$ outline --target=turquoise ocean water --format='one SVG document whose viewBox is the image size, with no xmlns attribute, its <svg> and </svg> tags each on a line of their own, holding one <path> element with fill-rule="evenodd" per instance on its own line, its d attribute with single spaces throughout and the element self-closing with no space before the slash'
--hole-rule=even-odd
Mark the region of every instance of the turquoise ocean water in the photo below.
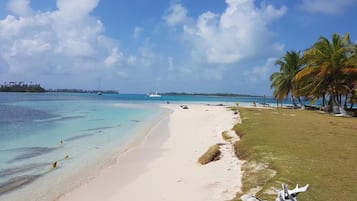
<svg viewBox="0 0 357 201">
<path fill-rule="evenodd" d="M 101 96 L 91 94 L 45 93 L 41 94 L 25 93 L 0 93 L 0 200 L 49 200 L 53 199 L 50 195 L 58 195 L 83 181 L 84 177 L 94 172 L 112 160 L 114 155 L 124 151 L 138 136 L 142 136 L 168 112 L 160 108 L 158 104 L 195 102 L 216 103 L 230 103 L 251 104 L 254 100 L 257 104 L 264 102 L 270 104 L 276 103 L 273 99 L 267 98 L 229 97 L 189 96 L 163 96 L 159 98 L 150 98 L 146 95 L 134 94 L 105 94 Z M 57 168 L 52 169 L 55 161 Z M 33 199 L 27 199 L 30 193 Z"/>
</svg>

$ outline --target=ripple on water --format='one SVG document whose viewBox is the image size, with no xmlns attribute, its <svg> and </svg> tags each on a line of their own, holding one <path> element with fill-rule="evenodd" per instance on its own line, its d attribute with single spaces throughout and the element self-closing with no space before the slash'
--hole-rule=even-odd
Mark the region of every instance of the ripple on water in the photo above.
<svg viewBox="0 0 357 201">
<path fill-rule="evenodd" d="M 10 163 L 18 161 L 32 158 L 49 153 L 56 150 L 60 148 L 61 147 L 20 147 L 22 148 L 18 148 L 3 150 L 1 151 L 14 152 L 18 153 L 15 157 L 8 161 Z"/>
<path fill-rule="evenodd" d="M 31 164 L 28 164 L 16 167 L 0 170 L 0 178 L 3 177 L 7 177 L 22 173 L 23 173 L 38 169 L 42 169 L 43 167 L 50 166 L 51 163 L 35 163 Z"/>
</svg>

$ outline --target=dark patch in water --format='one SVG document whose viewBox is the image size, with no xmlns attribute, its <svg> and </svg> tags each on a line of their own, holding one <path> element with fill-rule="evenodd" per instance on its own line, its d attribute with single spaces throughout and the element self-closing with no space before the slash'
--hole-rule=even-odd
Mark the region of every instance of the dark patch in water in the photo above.
<svg viewBox="0 0 357 201">
<path fill-rule="evenodd" d="M 12 178 L 5 182 L 1 183 L 0 184 L 0 196 L 4 194 L 12 191 L 23 186 L 32 182 L 41 176 L 42 175 L 29 175 L 27 176 L 21 176 Z"/>
<path fill-rule="evenodd" d="M 141 121 L 139 120 L 131 120 L 132 122 L 139 123 Z"/>
<path fill-rule="evenodd" d="M 48 166 L 51 164 L 49 163 L 35 163 L 33 164 L 29 164 L 17 167 L 1 170 L 0 171 L 0 177 L 5 177 L 20 173 L 22 173 L 36 169 L 43 167 Z"/>
<path fill-rule="evenodd" d="M 99 118 L 101 119 L 92 119 L 88 121 L 102 121 L 106 119 L 102 118 Z"/>
<path fill-rule="evenodd" d="M 62 121 L 67 120 L 78 119 L 83 118 L 86 116 L 82 116 L 78 115 L 79 116 L 67 116 L 60 118 L 57 120 L 55 121 Z"/>
<path fill-rule="evenodd" d="M 57 122 L 69 120 L 84 118 L 86 116 L 82 116 L 78 115 L 80 116 L 69 116 L 59 117 L 46 119 L 40 120 L 37 121 L 42 122 L 48 122 L 52 123 L 53 122 Z"/>
<path fill-rule="evenodd" d="M 82 135 L 74 136 L 66 139 L 64 140 L 65 142 L 68 141 L 73 141 L 83 138 L 95 135 L 93 134 L 84 134 Z"/>
<path fill-rule="evenodd" d="M 15 123 L 30 122 L 34 120 L 40 120 L 52 118 L 56 117 L 56 116 L 46 112 L 39 110 L 20 106 L 8 105 L 0 104 L 0 123 Z"/>
<path fill-rule="evenodd" d="M 86 116 L 66 116 L 62 117 L 59 117 L 46 119 L 36 120 L 39 122 L 55 122 L 68 120 L 77 119 L 83 118 Z"/>
<path fill-rule="evenodd" d="M 22 147 L 24 148 L 19 148 L 4 150 L 2 151 L 20 152 L 22 153 L 18 155 L 17 156 L 7 162 L 13 162 L 26 159 L 31 158 L 42 155 L 46 154 L 55 150 L 59 148 L 57 147 L 51 147 L 53 148 L 47 147 Z"/>
<path fill-rule="evenodd" d="M 82 130 L 83 131 L 94 131 L 103 130 L 113 128 L 115 127 L 96 127 L 98 128 L 94 128 Z"/>
</svg>

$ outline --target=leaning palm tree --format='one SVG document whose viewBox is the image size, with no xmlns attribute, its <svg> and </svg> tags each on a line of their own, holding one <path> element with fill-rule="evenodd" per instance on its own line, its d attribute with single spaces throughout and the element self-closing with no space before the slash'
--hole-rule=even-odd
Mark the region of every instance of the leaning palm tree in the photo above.
<svg viewBox="0 0 357 201">
<path fill-rule="evenodd" d="M 273 73 L 270 77 L 271 82 L 272 80 L 271 88 L 275 88 L 273 94 L 275 99 L 279 101 L 283 100 L 283 99 L 288 97 L 290 93 L 290 95 L 293 105 L 296 106 L 296 104 L 294 98 L 297 94 L 297 84 L 295 80 L 296 75 L 302 67 L 302 61 L 301 63 L 302 57 L 300 51 L 288 51 L 285 55 L 285 56 L 275 62 L 275 65 L 278 65 L 280 67 L 280 71 Z"/>
<path fill-rule="evenodd" d="M 342 95 L 347 95 L 348 81 L 349 72 L 355 69 L 351 63 L 351 57 L 353 54 L 353 47 L 348 33 L 341 37 L 339 34 L 333 34 L 331 42 L 326 38 L 322 37 L 309 49 L 305 51 L 303 60 L 306 65 L 304 69 L 297 73 L 296 80 L 300 81 L 308 77 L 313 77 L 312 83 L 315 92 L 322 92 L 320 93 L 312 93 L 306 94 L 307 97 L 312 96 L 315 98 L 321 98 L 317 96 L 327 95 L 330 98 L 329 103 L 330 106 L 337 106 L 341 107 Z"/>
<path fill-rule="evenodd" d="M 357 103 L 357 44 L 354 44 L 353 49 L 353 51 L 348 61 L 350 67 L 345 69 L 344 70 L 344 74 L 345 72 L 348 76 L 347 77 L 347 87 L 349 99 L 346 98 L 346 102 L 348 99 L 350 104 L 350 109 L 352 109 L 354 103 Z"/>
</svg>

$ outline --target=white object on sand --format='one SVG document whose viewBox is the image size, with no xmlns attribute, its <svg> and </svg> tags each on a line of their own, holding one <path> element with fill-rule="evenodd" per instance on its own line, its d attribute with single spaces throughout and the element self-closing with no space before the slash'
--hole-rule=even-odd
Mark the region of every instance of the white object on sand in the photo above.
<svg viewBox="0 0 357 201">
<path fill-rule="evenodd" d="M 306 192 L 308 188 L 309 184 L 308 184 L 303 187 L 301 187 L 299 188 L 297 184 L 295 188 L 296 189 L 289 190 L 286 184 L 282 184 L 282 190 L 279 190 L 274 188 L 274 190 L 277 194 L 277 196 L 276 201 L 297 201 L 297 195 L 302 192 Z"/>
</svg>

